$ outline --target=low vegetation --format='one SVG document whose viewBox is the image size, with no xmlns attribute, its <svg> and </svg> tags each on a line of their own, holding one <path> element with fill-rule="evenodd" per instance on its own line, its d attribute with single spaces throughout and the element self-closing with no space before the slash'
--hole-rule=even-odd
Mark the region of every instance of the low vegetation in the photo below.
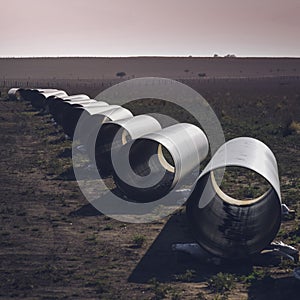
<svg viewBox="0 0 300 300">
<path fill-rule="evenodd" d="M 52 124 L 49 116 L 40 116 L 25 103 L 5 101 L 7 90 L 3 90 L 0 109 L 1 170 L 8 170 L 0 174 L 2 199 L 0 207 L 1 226 L 0 230 L 2 261 L 0 281 L 0 299 L 18 298 L 121 299 L 246 299 L 245 295 L 250 299 L 296 299 L 299 294 L 299 284 L 290 274 L 300 264 L 279 258 L 276 263 L 264 266 L 242 264 L 227 266 L 203 265 L 193 260 L 181 261 L 171 250 L 171 243 L 179 241 L 194 241 L 183 211 L 165 220 L 151 224 L 123 224 L 100 214 L 85 200 L 72 176 L 72 163 L 70 155 L 71 142 L 65 139 L 63 132 Z M 204 84 L 199 81 L 189 81 L 190 85 L 203 93 L 216 112 L 222 124 L 226 140 L 239 136 L 250 136 L 258 138 L 271 147 L 278 161 L 283 202 L 296 211 L 295 218 L 283 221 L 277 239 L 299 248 L 300 237 L 299 196 L 300 181 L 298 177 L 300 148 L 299 89 L 293 82 L 283 85 L 276 83 L 242 83 L 237 87 L 230 82 Z M 238 168 L 225 173 L 222 189 L 227 193 L 238 198 L 259 196 L 269 185 L 254 174 L 248 174 Z M 197 123 L 193 117 L 167 104 L 151 99 L 145 104 L 130 103 L 134 113 L 157 110 L 169 112 L 180 121 Z M 70 92 L 83 92 L 93 95 L 99 90 L 87 90 L 82 86 L 60 86 Z M 109 185 L 113 187 L 113 182 L 108 178 Z"/>
</svg>

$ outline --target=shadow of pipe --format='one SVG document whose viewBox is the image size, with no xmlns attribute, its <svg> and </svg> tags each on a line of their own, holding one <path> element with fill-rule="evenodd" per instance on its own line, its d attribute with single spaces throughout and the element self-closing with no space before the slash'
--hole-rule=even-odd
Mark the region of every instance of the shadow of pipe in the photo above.
<svg viewBox="0 0 300 300">
<path fill-rule="evenodd" d="M 249 299 L 262 300 L 270 300 L 268 299 L 277 300 L 287 299 L 292 300 L 298 300 L 300 297 L 300 285 L 298 280 L 291 276 L 287 276 L 289 277 L 279 278 L 266 277 L 256 281 L 251 284 L 248 289 L 248 293 Z"/>
<path fill-rule="evenodd" d="M 208 280 L 211 276 L 220 272 L 233 273 L 239 275 L 249 274 L 253 270 L 253 266 L 250 262 L 236 263 L 229 262 L 218 266 L 212 264 L 204 263 L 189 255 L 184 253 L 176 252 L 172 251 L 172 245 L 176 243 L 191 243 L 195 242 L 188 224 L 185 213 L 180 210 L 177 214 L 172 215 L 160 233 L 131 274 L 128 279 L 129 282 L 142 283 L 148 283 L 150 279 L 155 278 L 160 282 L 173 282 L 177 280 L 189 270 L 193 270 L 193 276 L 187 281 L 192 282 L 202 282 Z"/>
<path fill-rule="evenodd" d="M 84 205 L 78 209 L 70 213 L 69 216 L 78 217 L 88 217 L 99 216 L 103 215 L 100 211 L 95 208 L 92 204 L 89 203 Z"/>
</svg>

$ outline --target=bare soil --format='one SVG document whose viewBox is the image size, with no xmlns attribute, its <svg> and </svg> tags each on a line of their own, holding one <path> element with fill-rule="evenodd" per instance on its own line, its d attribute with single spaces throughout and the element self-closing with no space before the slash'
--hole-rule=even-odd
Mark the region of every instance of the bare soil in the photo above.
<svg viewBox="0 0 300 300">
<path fill-rule="evenodd" d="M 124 224 L 102 215 L 92 207 L 82 195 L 73 176 L 71 166 L 71 142 L 66 140 L 60 128 L 54 126 L 49 116 L 42 116 L 26 103 L 5 101 L 5 90 L 0 103 L 0 136 L 1 140 L 0 183 L 0 299 L 221 299 L 299 299 L 300 287 L 299 281 L 293 278 L 292 271 L 299 263 L 265 259 L 218 266 L 202 264 L 195 260 L 172 252 L 171 245 L 177 242 L 194 242 L 183 208 L 166 219 L 150 224 Z M 224 127 L 227 138 L 242 135 L 250 135 L 261 139 L 271 147 L 278 160 L 281 178 L 283 201 L 296 211 L 296 219 L 283 222 L 278 238 L 300 249 L 299 192 L 300 135 L 293 131 L 288 131 L 287 124 L 276 122 L 276 113 L 281 116 L 280 111 L 270 108 L 282 103 L 280 109 L 296 121 L 296 115 L 286 113 L 296 109 L 298 90 L 287 93 L 284 85 L 273 90 L 248 96 L 243 87 L 230 95 L 225 94 L 229 91 L 220 89 L 219 93 L 206 89 L 208 98 L 214 105 Z M 222 292 L 216 292 L 209 284 L 210 279 L 219 272 L 233 274 L 235 286 L 221 297 Z M 265 122 L 263 116 L 259 115 L 263 108 L 275 116 Z M 238 105 L 239 95 L 244 95 L 241 108 Z M 246 103 L 251 109 L 251 113 L 247 116 Z M 225 103 L 233 104 L 232 112 Z M 143 240 L 142 245 L 138 244 L 136 240 Z M 284 99 L 277 95 L 287 95 Z M 253 118 L 255 112 L 259 117 Z"/>
</svg>

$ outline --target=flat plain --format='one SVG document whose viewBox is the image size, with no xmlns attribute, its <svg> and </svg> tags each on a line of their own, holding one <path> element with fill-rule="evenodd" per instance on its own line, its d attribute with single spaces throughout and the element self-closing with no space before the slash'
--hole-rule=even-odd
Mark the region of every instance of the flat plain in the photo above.
<svg viewBox="0 0 300 300">
<path fill-rule="evenodd" d="M 29 103 L 6 101 L 8 87 L 4 85 L 1 89 L 0 114 L 1 157 L 0 188 L 0 299 L 227 299 L 299 299 L 300 283 L 293 277 L 292 270 L 300 265 L 282 258 L 245 261 L 220 265 L 203 264 L 192 258 L 179 255 L 171 250 L 171 244 L 194 241 L 183 207 L 170 216 L 151 224 L 125 224 L 102 215 L 91 206 L 80 192 L 72 171 L 71 142 L 66 140 L 60 127 L 54 126 L 49 115 L 43 115 L 33 110 Z M 300 207 L 299 200 L 300 178 L 300 83 L 299 74 L 283 74 L 270 76 L 248 72 L 245 79 L 240 76 L 209 76 L 209 70 L 199 70 L 207 73 L 207 79 L 196 76 L 189 78 L 191 70 L 198 72 L 198 68 L 180 61 L 182 76 L 166 74 L 157 70 L 143 74 L 176 78 L 200 92 L 214 109 L 223 127 L 226 140 L 240 136 L 250 136 L 260 139 L 272 149 L 278 161 L 283 202 L 296 211 L 295 217 L 283 221 L 277 239 L 300 249 Z M 25 68 L 19 66 L 21 75 L 6 79 L 6 85 L 11 81 L 19 81 L 26 86 L 34 84 L 36 80 L 43 80 L 45 86 L 56 84 L 70 94 L 85 93 L 93 97 L 102 89 L 121 80 L 113 78 L 116 71 L 130 72 L 120 63 L 101 77 L 101 71 L 96 70 L 100 77 L 79 75 L 83 80 L 66 75 L 52 80 L 52 76 L 33 79 L 34 71 L 24 76 Z M 129 108 L 136 114 L 164 109 L 171 115 L 183 122 L 194 122 L 192 118 L 151 98 L 145 105 L 129 104 Z M 255 194 L 255 188 L 244 175 L 238 173 L 235 178 L 225 176 L 224 187 L 233 194 L 245 191 Z M 277 67 L 297 73 L 300 69 L 297 64 Z M 103 193 L 114 184 L 111 178 L 107 178 Z M 14 64 L 10 61 L 5 68 L 14 70 Z M 59 74 L 59 70 L 53 67 L 52 74 Z M 240 74 L 240 68 L 235 68 L 233 74 Z M 131 71 L 138 77 L 142 72 Z M 41 63 L 40 70 L 45 67 Z"/>
</svg>

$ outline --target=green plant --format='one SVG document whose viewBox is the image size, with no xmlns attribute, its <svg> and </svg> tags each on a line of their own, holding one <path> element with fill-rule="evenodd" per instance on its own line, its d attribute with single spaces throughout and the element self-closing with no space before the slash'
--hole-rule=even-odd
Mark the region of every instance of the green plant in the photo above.
<svg viewBox="0 0 300 300">
<path fill-rule="evenodd" d="M 202 300 L 207 300 L 207 299 L 203 292 L 199 292 L 196 296 L 197 298 L 195 299 Z"/>
<path fill-rule="evenodd" d="M 290 125 L 289 126 L 290 130 L 293 132 L 300 133 L 300 123 L 295 121 L 292 121 Z"/>
<path fill-rule="evenodd" d="M 235 278 L 232 274 L 219 272 L 221 273 L 219 273 L 217 274 L 211 277 L 211 278 L 208 282 L 209 288 L 213 291 L 219 293 L 223 293 L 227 291 L 229 291 L 233 289 L 235 285 Z"/>
<path fill-rule="evenodd" d="M 146 241 L 146 237 L 143 235 L 138 234 L 134 236 L 133 239 L 134 246 L 138 248 L 142 247 L 145 241 Z"/>
<path fill-rule="evenodd" d="M 174 278 L 179 281 L 183 281 L 188 282 L 193 281 L 191 280 L 195 277 L 196 271 L 194 270 L 189 269 L 185 271 L 185 273 L 177 275 L 174 275 Z"/>
<path fill-rule="evenodd" d="M 292 260 L 283 258 L 281 258 L 281 263 L 280 261 L 279 268 L 280 268 L 284 270 L 289 270 L 290 272 L 293 267 L 294 269 L 295 264 Z"/>
<path fill-rule="evenodd" d="M 179 292 L 175 291 L 173 291 L 171 295 L 171 300 L 178 300 L 182 299 L 181 294 Z"/>
<path fill-rule="evenodd" d="M 117 77 L 122 78 L 127 75 L 126 74 L 126 73 L 122 71 L 123 72 L 117 72 L 116 75 Z"/>
<path fill-rule="evenodd" d="M 89 241 L 95 241 L 96 239 L 96 235 L 91 235 L 89 236 L 84 240 Z"/>
<path fill-rule="evenodd" d="M 104 225 L 106 226 L 102 229 L 106 231 L 107 230 L 112 230 L 113 228 L 113 226 L 109 224 L 106 224 L 108 225 Z"/>
<path fill-rule="evenodd" d="M 152 300 L 157 300 L 164 299 L 167 295 L 168 292 L 170 288 L 168 286 L 162 285 L 162 284 L 158 282 L 156 278 L 153 278 L 149 280 L 149 282 L 152 286 L 153 285 L 152 289 L 154 293 L 154 298 L 153 296 Z"/>
<path fill-rule="evenodd" d="M 280 229 L 277 235 L 278 238 L 283 238 L 284 239 L 288 237 L 289 235 L 287 231 L 283 228 L 280 228 Z"/>
<path fill-rule="evenodd" d="M 243 276 L 241 277 L 241 281 L 245 283 L 251 284 L 256 281 L 258 280 L 262 280 L 269 276 L 268 272 L 263 269 L 254 269 L 251 273 L 246 276 Z"/>
<path fill-rule="evenodd" d="M 218 294 L 212 299 L 215 300 L 227 300 L 228 298 L 228 294 L 226 293 L 222 293 L 224 294 Z"/>
</svg>

